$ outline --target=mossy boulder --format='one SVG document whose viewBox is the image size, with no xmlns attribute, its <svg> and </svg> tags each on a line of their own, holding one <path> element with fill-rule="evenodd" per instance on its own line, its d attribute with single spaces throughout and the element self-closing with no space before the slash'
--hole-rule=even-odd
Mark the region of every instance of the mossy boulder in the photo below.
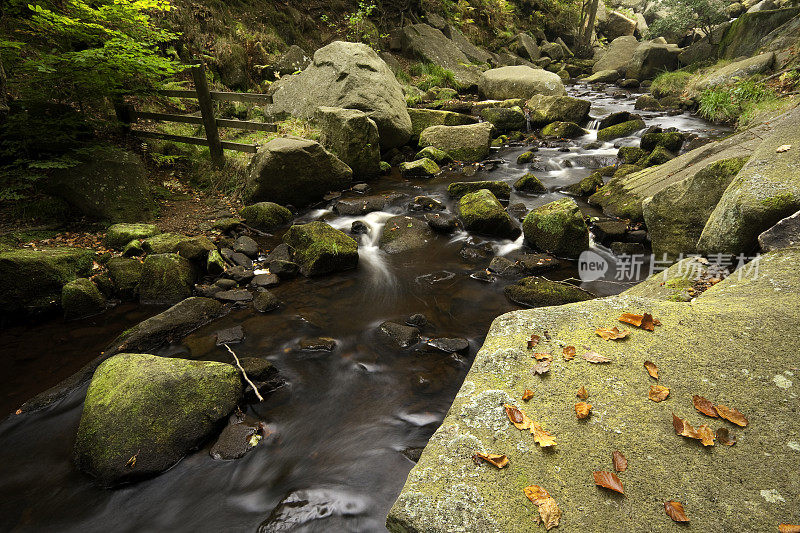
<svg viewBox="0 0 800 533">
<path fill-rule="evenodd" d="M 481 110 L 481 117 L 486 121 L 492 124 L 500 132 L 506 132 L 518 130 L 524 130 L 526 127 L 526 118 L 522 111 L 519 107 L 506 108 L 500 107 L 494 107 Z"/>
<path fill-rule="evenodd" d="M 676 153 L 680 150 L 683 144 L 685 137 L 683 133 L 675 131 L 676 132 L 657 132 L 645 133 L 641 139 L 640 146 L 642 150 L 649 152 L 660 146 L 671 152 Z"/>
<path fill-rule="evenodd" d="M 536 176 L 531 173 L 526 173 L 515 182 L 513 186 L 515 190 L 533 194 L 539 194 L 547 192 L 546 186 Z"/>
<path fill-rule="evenodd" d="M 647 94 L 638 97 L 634 106 L 635 110 L 656 111 L 661 111 L 663 108 L 659 101 L 654 96 Z"/>
<path fill-rule="evenodd" d="M 240 210 L 240 214 L 247 225 L 265 231 L 271 231 L 290 222 L 294 218 L 290 210 L 282 206 L 272 202 L 259 202 L 245 207 Z"/>
<path fill-rule="evenodd" d="M 645 128 L 646 126 L 643 120 L 639 118 L 617 124 L 598 130 L 597 135 L 597 141 L 609 141 L 618 138 L 630 136 L 640 130 Z"/>
<path fill-rule="evenodd" d="M 586 134 L 587 133 L 583 128 L 572 122 L 554 122 L 542 128 L 542 134 L 544 137 L 565 138 L 576 138 Z"/>
<path fill-rule="evenodd" d="M 567 94 L 563 82 L 559 76 L 551 72 L 522 65 L 506 66 L 488 70 L 482 73 L 479 85 L 480 92 L 487 98 L 501 100 L 513 98 L 523 98 L 528 99 L 537 94 L 554 95 L 560 96 Z"/>
<path fill-rule="evenodd" d="M 142 247 L 147 254 L 155 254 L 176 253 L 180 244 L 185 240 L 190 239 L 187 236 L 173 233 L 163 233 L 151 237 L 142 241 Z"/>
<path fill-rule="evenodd" d="M 419 142 L 420 147 L 432 146 L 445 152 L 455 160 L 469 162 L 479 161 L 488 155 L 491 136 L 492 125 L 487 123 L 479 123 L 470 125 L 450 126 L 431 126 L 421 132 Z"/>
<path fill-rule="evenodd" d="M 576 183 L 565 188 L 565 191 L 569 194 L 576 196 L 588 196 L 594 193 L 598 188 L 603 186 L 604 183 L 603 176 L 600 172 L 592 172 L 590 175 Z"/>
<path fill-rule="evenodd" d="M 533 151 L 527 151 L 522 153 L 518 156 L 516 160 L 517 164 L 525 164 L 529 163 L 534 159 L 535 155 Z"/>
<path fill-rule="evenodd" d="M 94 477 L 99 484 L 106 486 L 153 476 L 165 471 L 176 463 L 187 453 L 202 444 L 235 408 L 242 395 L 242 384 L 236 367 L 225 363 L 159 357 L 146 354 L 123 353 L 108 359 L 99 366 L 87 391 L 74 449 L 75 462 L 79 469 Z"/>
<path fill-rule="evenodd" d="M 191 296 L 196 277 L 195 268 L 189 260 L 175 253 L 149 254 L 144 261 L 139 286 L 139 296 L 140 302 L 148 304 L 171 305 Z"/>
<path fill-rule="evenodd" d="M 606 69 L 606 70 L 597 71 L 584 79 L 585 83 L 612 83 L 620 79 L 621 76 L 617 70 Z"/>
<path fill-rule="evenodd" d="M 589 231 L 578 205 L 571 198 L 563 198 L 536 208 L 527 215 L 522 223 L 526 242 L 548 253 L 561 257 L 577 259 L 581 252 L 589 248 Z"/>
<path fill-rule="evenodd" d="M 442 150 L 440 150 L 431 146 L 428 146 L 419 151 L 415 156 L 416 160 L 427 158 L 433 161 L 438 165 L 443 165 L 451 163 L 454 161 L 451 156 Z"/>
<path fill-rule="evenodd" d="M 675 157 L 675 155 L 662 146 L 656 146 L 651 153 L 641 159 L 637 164 L 639 166 L 645 168 L 663 164 L 669 161 Z"/>
<path fill-rule="evenodd" d="M 532 127 L 541 127 L 551 123 L 560 121 L 580 124 L 587 120 L 591 103 L 590 101 L 566 96 L 552 96 L 539 94 L 534 96 L 527 101 L 526 106 L 530 111 L 530 121 Z"/>
<path fill-rule="evenodd" d="M 88 317 L 102 313 L 106 307 L 106 299 L 95 284 L 89 278 L 78 278 L 65 284 L 62 290 L 61 303 L 65 319 L 70 320 Z"/>
<path fill-rule="evenodd" d="M 433 126 L 455 126 L 473 124 L 477 122 L 477 118 L 466 114 L 449 111 L 428 109 L 409 108 L 408 113 L 411 119 L 412 127 L 412 139 L 418 139 L 421 133 L 427 128 Z"/>
<path fill-rule="evenodd" d="M 404 177 L 431 177 L 437 174 L 441 171 L 438 165 L 432 160 L 427 158 L 423 158 L 410 162 L 404 162 L 399 165 L 399 170 Z"/>
<path fill-rule="evenodd" d="M 506 182 L 500 181 L 476 181 L 472 182 L 453 182 L 448 185 L 448 195 L 453 198 L 459 198 L 466 194 L 474 192 L 483 189 L 489 190 L 496 198 L 507 199 L 510 197 L 511 188 Z"/>
<path fill-rule="evenodd" d="M 507 286 L 504 290 L 505 295 L 514 302 L 520 305 L 530 307 L 538 307 L 558 305 L 588 300 L 594 298 L 594 295 L 576 286 L 564 282 L 552 281 L 541 277 L 531 276 L 521 279 L 515 283 Z"/>
<path fill-rule="evenodd" d="M 784 9 L 769 9 L 745 13 L 732 22 L 725 30 L 719 42 L 719 56 L 724 59 L 735 59 L 744 56 L 750 56 L 757 52 L 762 39 L 786 22 L 800 14 L 800 10 L 796 7 L 789 7 Z"/>
<path fill-rule="evenodd" d="M 110 277 L 114 285 L 117 294 L 123 299 L 130 300 L 135 298 L 139 282 L 141 278 L 143 267 L 143 263 L 136 259 L 121 257 L 113 257 L 106 264 Z"/>
<path fill-rule="evenodd" d="M 117 250 L 121 250 L 129 243 L 133 240 L 143 240 L 160 233 L 159 228 L 153 224 L 119 223 L 111 226 L 107 229 L 104 244 L 108 247 Z"/>
<path fill-rule="evenodd" d="M 210 252 L 217 249 L 216 245 L 206 237 L 201 235 L 185 239 L 179 243 L 175 251 L 181 256 L 200 265 L 204 264 Z"/>
<path fill-rule="evenodd" d="M 488 189 L 483 189 L 463 195 L 459 202 L 459 215 L 464 227 L 468 231 L 490 236 L 502 238 L 513 238 L 519 235 L 519 227 L 514 222 L 495 196 Z"/>
<path fill-rule="evenodd" d="M 26 249 L 17 249 L 0 253 L 0 315 L 12 315 L 20 313 L 37 313 L 57 309 L 61 302 L 62 287 L 67 283 L 79 277 L 88 277 L 91 273 L 95 253 L 91 250 L 75 248 L 53 248 L 40 250 Z"/>
<path fill-rule="evenodd" d="M 384 225 L 380 239 L 379 246 L 386 252 L 391 254 L 400 253 L 424 247 L 435 237 L 428 223 L 423 220 L 403 215 L 399 215 L 388 219 Z"/>
<path fill-rule="evenodd" d="M 205 267 L 206 272 L 210 275 L 218 275 L 223 273 L 226 269 L 226 264 L 219 250 L 215 250 L 210 251 L 207 257 Z"/>
<path fill-rule="evenodd" d="M 641 159 L 647 156 L 648 152 L 641 148 L 632 146 L 626 146 L 619 149 L 617 156 L 624 164 L 635 164 Z"/>
<path fill-rule="evenodd" d="M 301 273 L 306 276 L 316 276 L 356 268 L 358 261 L 358 247 L 356 241 L 344 233 L 321 221 L 316 221 L 305 224 L 291 226 L 284 236 L 283 241 L 294 249 L 294 260 L 300 267 Z"/>
<path fill-rule="evenodd" d="M 274 139 L 263 145 L 251 160 L 243 192 L 245 200 L 249 202 L 271 201 L 280 204 L 304 206 L 321 199 L 327 192 L 348 188 L 352 181 L 353 172 L 346 164 L 315 141 L 293 137 L 283 137 Z"/>
<path fill-rule="evenodd" d="M 643 216 L 650 235 L 654 254 L 660 258 L 665 254 L 669 257 L 675 258 L 681 254 L 692 254 L 697 252 L 697 242 L 709 217 L 726 189 L 745 163 L 746 157 L 717 161 L 681 181 L 666 187 L 642 202 Z"/>
</svg>

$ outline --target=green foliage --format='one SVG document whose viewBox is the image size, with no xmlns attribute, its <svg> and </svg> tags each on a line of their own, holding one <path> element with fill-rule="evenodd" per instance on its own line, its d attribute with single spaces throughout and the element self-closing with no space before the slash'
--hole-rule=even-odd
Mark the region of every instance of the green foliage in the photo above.
<svg viewBox="0 0 800 533">
<path fill-rule="evenodd" d="M 725 9 L 726 5 L 722 0 L 660 0 L 658 7 L 666 11 L 668 15 L 655 21 L 650 25 L 648 33 L 650 38 L 662 36 L 682 36 L 687 32 L 693 29 L 701 29 L 711 38 L 713 27 L 729 20 Z"/>
<path fill-rule="evenodd" d="M 389 36 L 388 35 L 380 34 L 374 24 L 368 19 L 379 6 L 373 1 L 359 0 L 357 9 L 353 12 L 345 16 L 347 31 L 347 38 L 352 41 L 361 42 L 368 45 L 377 51 L 380 47 L 380 42 Z"/>
<path fill-rule="evenodd" d="M 410 73 L 414 78 L 413 82 L 415 86 L 424 91 L 436 86 L 442 88 L 449 87 L 457 90 L 460 88 L 456 80 L 452 71 L 433 63 L 426 63 L 420 62 L 412 65 L 409 69 Z"/>
<path fill-rule="evenodd" d="M 762 83 L 752 80 L 742 80 L 730 86 L 707 89 L 701 94 L 698 112 L 703 117 L 712 121 L 725 122 L 736 122 L 739 117 L 744 116 L 746 121 L 756 107 L 770 101 L 777 100 L 777 94 Z"/>
<path fill-rule="evenodd" d="M 681 96 L 685 91 L 690 81 L 694 77 L 691 73 L 684 71 L 674 71 L 672 72 L 664 72 L 658 75 L 653 81 L 651 87 L 651 92 L 655 97 L 660 98 L 667 96 Z"/>
</svg>

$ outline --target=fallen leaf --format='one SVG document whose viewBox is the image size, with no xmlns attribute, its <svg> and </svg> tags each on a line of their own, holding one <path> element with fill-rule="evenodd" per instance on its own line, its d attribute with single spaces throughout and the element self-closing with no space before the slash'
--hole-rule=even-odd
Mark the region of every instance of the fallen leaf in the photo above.
<svg viewBox="0 0 800 533">
<path fill-rule="evenodd" d="M 473 459 L 477 464 L 481 460 L 485 461 L 500 469 L 508 465 L 509 461 L 506 455 L 496 454 L 485 454 L 477 452 L 473 455 Z"/>
<path fill-rule="evenodd" d="M 654 325 L 660 325 L 660 322 L 654 319 L 651 314 L 647 313 L 640 315 L 628 313 L 625 313 L 619 317 L 619 321 L 633 325 L 649 331 L 654 331 Z"/>
<path fill-rule="evenodd" d="M 544 525 L 547 530 L 558 526 L 561 515 L 561 511 L 558 507 L 555 501 L 546 490 L 537 485 L 533 485 L 524 488 L 525 495 L 538 507 L 539 515 L 539 519 Z"/>
<path fill-rule="evenodd" d="M 137 458 L 140 452 L 141 451 L 137 451 L 134 455 L 130 457 L 125 466 L 128 468 L 134 468 L 136 464 Z"/>
<path fill-rule="evenodd" d="M 781 524 L 777 527 L 779 527 L 779 533 L 800 533 L 800 525 Z"/>
<path fill-rule="evenodd" d="M 776 153 L 783 153 L 789 151 L 792 147 L 792 145 L 786 144 L 787 145 L 782 145 L 780 146 L 776 149 Z"/>
<path fill-rule="evenodd" d="M 596 352 L 591 350 L 580 356 L 590 363 L 607 363 L 613 361 L 605 356 L 603 356 Z"/>
<path fill-rule="evenodd" d="M 659 379 L 658 372 L 658 367 L 651 361 L 645 361 L 644 366 L 651 377 L 657 380 Z"/>
<path fill-rule="evenodd" d="M 670 389 L 664 386 L 660 385 L 651 385 L 648 396 L 650 400 L 656 402 L 660 402 L 666 400 L 670 393 Z"/>
<path fill-rule="evenodd" d="M 523 430 L 530 429 L 530 421 L 527 417 L 521 410 L 514 406 L 505 403 L 504 407 L 507 415 L 510 421 L 514 424 L 517 429 Z"/>
<path fill-rule="evenodd" d="M 540 375 L 549 372 L 551 364 L 551 359 L 546 359 L 538 362 L 532 369 L 532 373 L 535 375 Z"/>
<path fill-rule="evenodd" d="M 563 348 L 563 353 L 565 361 L 566 360 L 571 360 L 575 357 L 576 353 L 576 350 L 574 346 L 567 346 Z"/>
<path fill-rule="evenodd" d="M 615 491 L 621 494 L 624 494 L 623 486 L 621 481 L 615 473 L 606 471 L 595 471 L 593 474 L 595 485 Z"/>
<path fill-rule="evenodd" d="M 529 390 L 531 389 L 526 389 L 523 395 L 522 396 L 522 400 L 525 401 L 529 401 L 534 395 L 533 391 Z"/>
<path fill-rule="evenodd" d="M 668 501 L 664 503 L 665 512 L 673 521 L 678 522 L 689 522 L 690 520 L 686 515 L 683 507 L 681 503 L 676 501 Z"/>
<path fill-rule="evenodd" d="M 527 344 L 527 349 L 532 349 L 539 343 L 540 337 L 541 336 L 535 335 L 531 335 L 531 337 Z"/>
<path fill-rule="evenodd" d="M 257 433 L 253 433 L 248 441 L 248 444 L 251 448 L 257 446 L 261 440 L 263 436 Z"/>
<path fill-rule="evenodd" d="M 531 432 L 533 433 L 534 437 L 534 441 L 542 447 L 549 447 L 555 445 L 556 441 L 553 435 L 544 430 L 541 425 L 534 421 L 532 424 Z"/>
<path fill-rule="evenodd" d="M 616 326 L 611 328 L 599 328 L 595 330 L 596 334 L 605 340 L 617 340 L 622 339 L 626 337 L 630 334 L 630 330 L 625 330 L 621 332 Z"/>
<path fill-rule="evenodd" d="M 582 400 L 588 398 L 588 393 L 585 388 L 584 386 L 581 386 L 579 390 L 577 392 L 577 397 Z"/>
<path fill-rule="evenodd" d="M 585 402 L 580 402 L 575 404 L 574 408 L 578 419 L 585 419 L 591 414 L 592 405 Z"/>
<path fill-rule="evenodd" d="M 551 354 L 549 353 L 536 352 L 532 354 L 534 358 L 540 361 L 545 360 L 552 360 L 553 358 Z"/>
<path fill-rule="evenodd" d="M 718 404 L 714 406 L 715 411 L 724 419 L 729 421 L 742 427 L 746 427 L 748 425 L 748 421 L 746 417 L 740 412 L 734 408 L 728 408 L 726 405 Z"/>
<path fill-rule="evenodd" d="M 720 444 L 728 446 L 732 446 L 736 443 L 736 439 L 735 435 L 731 435 L 728 429 L 724 427 L 718 429 L 716 433 L 716 437 Z"/>
<path fill-rule="evenodd" d="M 677 434 L 686 437 L 695 439 L 699 438 L 695 429 L 685 420 L 678 417 L 673 413 L 673 427 L 676 433 Z"/>
<path fill-rule="evenodd" d="M 612 460 L 614 468 L 617 472 L 624 472 L 627 468 L 628 462 L 625 456 L 619 451 L 613 451 L 612 454 Z"/>
<path fill-rule="evenodd" d="M 714 408 L 713 403 L 707 399 L 703 397 L 698 395 L 694 395 L 692 399 L 693 400 L 693 404 L 696 410 L 705 415 L 716 418 L 718 415 Z"/>
<path fill-rule="evenodd" d="M 699 439 L 704 446 L 713 446 L 715 439 L 715 434 L 713 430 L 707 425 L 700 425 L 696 430 Z"/>
</svg>

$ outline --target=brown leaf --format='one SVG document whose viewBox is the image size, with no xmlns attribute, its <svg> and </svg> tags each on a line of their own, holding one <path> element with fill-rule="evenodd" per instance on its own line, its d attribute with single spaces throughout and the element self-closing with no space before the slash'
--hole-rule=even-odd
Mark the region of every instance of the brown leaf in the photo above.
<svg viewBox="0 0 800 533">
<path fill-rule="evenodd" d="M 523 395 L 522 396 L 522 400 L 525 401 L 529 401 L 534 395 L 533 391 L 529 390 L 531 389 L 526 389 Z"/>
<path fill-rule="evenodd" d="M 563 348 L 563 355 L 565 360 L 571 360 L 575 357 L 576 353 L 576 350 L 574 346 L 567 346 Z"/>
<path fill-rule="evenodd" d="M 664 386 L 660 385 L 651 385 L 648 396 L 650 400 L 656 402 L 660 402 L 666 400 L 670 393 L 670 389 Z"/>
<path fill-rule="evenodd" d="M 612 490 L 622 494 L 624 494 L 623 486 L 621 481 L 615 473 L 606 471 L 595 471 L 593 473 L 594 481 L 598 486 Z"/>
<path fill-rule="evenodd" d="M 622 339 L 626 337 L 630 334 L 630 330 L 625 330 L 621 332 L 616 326 L 611 328 L 599 328 L 595 330 L 596 334 L 605 340 L 617 340 Z"/>
<path fill-rule="evenodd" d="M 580 402 L 575 404 L 574 408 L 578 419 L 585 419 L 591 414 L 592 405 L 585 402 Z"/>
<path fill-rule="evenodd" d="M 673 521 L 678 522 L 689 522 L 690 520 L 686 515 L 683 507 L 681 503 L 676 501 L 668 501 L 664 503 L 665 512 Z"/>
<path fill-rule="evenodd" d="M 707 425 L 700 425 L 696 430 L 699 439 L 704 446 L 713 446 L 715 439 L 715 434 L 713 430 Z"/>
<path fill-rule="evenodd" d="M 727 427 L 723 427 L 718 429 L 716 433 L 716 437 L 720 444 L 728 446 L 732 446 L 736 443 L 736 439 L 735 435 L 731 435 Z"/>
<path fill-rule="evenodd" d="M 627 468 L 628 462 L 625 456 L 619 451 L 613 451 L 612 454 L 612 460 L 614 468 L 617 472 L 624 472 Z"/>
<path fill-rule="evenodd" d="M 531 432 L 533 433 L 534 437 L 534 441 L 542 447 L 549 447 L 555 445 L 556 441 L 553 435 L 544 430 L 541 425 L 534 421 L 532 424 Z"/>
<path fill-rule="evenodd" d="M 714 408 L 713 403 L 707 399 L 703 397 L 698 395 L 694 395 L 692 399 L 693 400 L 693 404 L 696 410 L 705 415 L 716 418 L 718 415 Z"/>
<path fill-rule="evenodd" d="M 508 465 L 509 461 L 505 455 L 495 454 L 484 454 L 479 452 L 474 454 L 473 459 L 477 464 L 479 459 L 485 461 L 500 469 Z"/>
<path fill-rule="evenodd" d="M 730 408 L 726 406 L 721 404 L 716 404 L 714 408 L 720 417 L 742 427 L 746 427 L 748 425 L 748 421 L 746 417 L 740 412 L 734 408 Z"/>
<path fill-rule="evenodd" d="M 577 392 L 577 396 L 578 398 L 583 400 L 587 398 L 588 398 L 588 393 L 585 388 L 584 386 L 581 386 L 579 390 Z"/>
<path fill-rule="evenodd" d="M 647 313 L 640 315 L 628 313 L 625 313 L 619 317 L 619 321 L 633 325 L 649 331 L 654 331 L 654 325 L 662 325 L 659 321 L 653 318 L 651 314 Z"/>
<path fill-rule="evenodd" d="M 523 423 L 525 419 L 525 415 L 517 407 L 506 404 L 504 406 L 507 415 L 510 421 L 515 424 L 519 424 Z"/>
<path fill-rule="evenodd" d="M 800 533 L 800 525 L 781 524 L 777 527 L 779 527 L 779 533 Z"/>
<path fill-rule="evenodd" d="M 532 349 L 538 344 L 540 340 L 540 336 L 536 335 L 531 335 L 531 337 L 527 344 L 527 349 Z"/>
<path fill-rule="evenodd" d="M 558 526 L 561 515 L 561 512 L 555 501 L 546 490 L 536 485 L 525 487 L 524 492 L 527 497 L 538 507 L 540 521 L 542 522 L 547 530 Z"/>
<path fill-rule="evenodd" d="M 596 352 L 591 350 L 580 356 L 590 363 L 605 363 L 612 362 L 612 360 L 604 356 L 603 356 Z"/>
<path fill-rule="evenodd" d="M 532 485 L 524 488 L 524 493 L 534 504 L 539 505 L 547 499 L 552 498 L 548 492 L 540 486 L 536 485 Z"/>
<path fill-rule="evenodd" d="M 657 380 L 659 379 L 658 372 L 658 367 L 651 361 L 645 361 L 644 366 L 651 377 Z"/>
<path fill-rule="evenodd" d="M 547 353 L 536 352 L 532 354 L 535 359 L 540 361 L 545 360 L 552 360 L 553 358 L 551 354 Z"/>
<path fill-rule="evenodd" d="M 538 362 L 532 369 L 532 373 L 535 375 L 540 375 L 549 372 L 551 364 L 551 359 L 546 359 Z"/>
<path fill-rule="evenodd" d="M 689 438 L 698 439 L 699 437 L 695 429 L 685 420 L 678 417 L 673 413 L 673 426 L 676 434 Z"/>
</svg>

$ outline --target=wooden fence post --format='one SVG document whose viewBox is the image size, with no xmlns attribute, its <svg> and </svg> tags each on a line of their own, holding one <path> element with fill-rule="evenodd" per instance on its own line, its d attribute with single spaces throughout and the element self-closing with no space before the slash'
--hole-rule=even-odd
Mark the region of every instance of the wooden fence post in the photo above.
<svg viewBox="0 0 800 533">
<path fill-rule="evenodd" d="M 209 89 L 205 72 L 204 64 L 202 61 L 197 65 L 192 67 L 192 74 L 202 117 L 204 128 L 208 142 L 212 163 L 218 168 L 224 167 L 224 155 L 222 145 L 219 137 L 216 120 L 214 114 L 213 104 L 211 94 Z"/>
</svg>

